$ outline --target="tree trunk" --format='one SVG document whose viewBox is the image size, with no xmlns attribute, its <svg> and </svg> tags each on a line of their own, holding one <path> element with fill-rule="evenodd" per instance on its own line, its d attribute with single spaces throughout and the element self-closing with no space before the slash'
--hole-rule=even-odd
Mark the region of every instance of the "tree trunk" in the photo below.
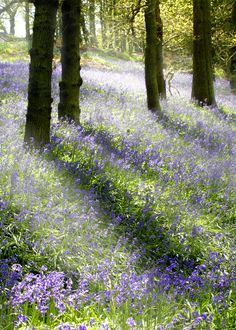
<svg viewBox="0 0 236 330">
<path fill-rule="evenodd" d="M 83 12 L 81 12 L 80 20 L 81 30 L 82 30 L 81 33 L 82 31 L 81 35 L 83 35 L 84 43 L 87 45 L 89 42 L 89 31 L 87 29 L 85 21 L 85 17 Z"/>
<path fill-rule="evenodd" d="M 106 26 L 106 19 L 105 15 L 106 9 L 106 1 L 102 0 L 100 0 L 100 20 L 101 30 L 102 44 L 102 48 L 105 49 L 107 48 L 107 43 Z"/>
<path fill-rule="evenodd" d="M 53 45 L 56 21 L 56 15 L 58 4 L 58 0 L 35 0 L 35 14 L 33 28 L 33 33 L 32 48 L 30 52 L 30 58 L 31 58 L 29 75 L 28 98 L 28 105 L 26 119 L 25 135 L 24 140 L 29 145 L 39 148 L 50 142 L 50 130 L 51 108 L 52 99 L 51 96 L 51 81 L 52 69 Z"/>
<path fill-rule="evenodd" d="M 230 84 L 232 93 L 236 94 L 236 46 L 230 48 Z M 236 31 L 236 0 L 235 0 L 233 4 L 232 13 L 232 29 L 235 33 Z"/>
<path fill-rule="evenodd" d="M 193 71 L 192 94 L 192 99 L 202 106 L 205 105 L 210 105 L 214 106 L 216 105 L 214 93 L 212 60 L 211 39 L 210 7 L 210 0 L 193 0 Z"/>
<path fill-rule="evenodd" d="M 145 63 L 145 78 L 147 95 L 147 99 L 148 109 L 154 112 L 160 113 L 161 109 L 160 107 L 158 86 L 157 79 L 157 35 L 156 30 L 157 32 L 156 11 L 156 0 L 147 0 L 146 3 L 145 13 L 146 35 Z"/>
<path fill-rule="evenodd" d="M 61 3 L 59 3 L 59 6 L 56 19 L 56 23 L 55 38 L 56 47 L 59 48 L 60 48 L 62 40 L 62 24 L 61 7 Z"/>
<path fill-rule="evenodd" d="M 80 74 L 80 24 L 81 4 L 80 0 L 64 0 L 62 6 L 63 37 L 62 42 L 61 56 L 62 70 L 62 80 L 59 85 L 60 87 L 60 102 L 58 108 L 58 115 L 59 119 L 66 119 L 70 122 L 71 121 L 80 122 L 79 92 L 82 81 Z"/>
<path fill-rule="evenodd" d="M 166 97 L 166 86 L 163 71 L 163 50 L 162 46 L 163 40 L 163 27 L 162 20 L 160 14 L 160 1 L 156 0 L 156 10 L 157 30 L 157 78 L 158 90 L 161 98 L 165 99 Z"/>
<path fill-rule="evenodd" d="M 112 50 L 113 49 L 115 48 L 115 41 L 114 24 L 114 11 L 112 6 L 108 6 L 107 17 L 108 22 L 107 26 L 108 36 L 108 48 Z"/>
<path fill-rule="evenodd" d="M 15 34 L 15 15 L 17 14 L 13 13 L 10 15 L 10 21 L 9 19 L 10 25 L 10 34 L 14 36 Z"/>
<path fill-rule="evenodd" d="M 120 48 L 121 52 L 126 52 L 127 48 L 127 37 L 126 39 L 127 34 L 125 29 L 123 29 L 121 30 L 120 43 Z"/>
<path fill-rule="evenodd" d="M 90 37 L 90 45 L 93 47 L 97 47 L 98 44 L 97 43 L 96 31 L 95 16 L 95 0 L 89 0 L 89 19 Z"/>
<path fill-rule="evenodd" d="M 230 72 L 230 85 L 232 93 L 236 94 L 236 47 L 231 47 L 230 50 L 230 59 L 231 57 L 229 70 Z"/>
<path fill-rule="evenodd" d="M 25 37 L 28 44 L 30 46 L 31 39 L 30 32 L 30 14 L 29 1 L 27 0 L 25 2 Z"/>
</svg>

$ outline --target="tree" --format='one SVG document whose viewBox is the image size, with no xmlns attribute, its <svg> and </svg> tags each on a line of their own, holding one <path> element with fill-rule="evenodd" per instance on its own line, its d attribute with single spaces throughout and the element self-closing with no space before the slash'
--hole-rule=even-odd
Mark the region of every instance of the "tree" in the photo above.
<svg viewBox="0 0 236 330">
<path fill-rule="evenodd" d="M 59 119 L 66 119 L 70 122 L 72 120 L 79 124 L 80 119 L 79 94 L 81 83 L 82 85 L 82 80 L 80 76 L 80 24 L 81 4 L 80 0 L 64 0 L 62 4 L 62 47 L 61 52 L 62 74 L 62 79 L 59 84 L 60 88 L 60 102 L 58 106 L 58 115 Z"/>
<path fill-rule="evenodd" d="M 192 99 L 196 101 L 200 105 L 216 105 L 214 93 L 212 60 L 211 37 L 210 8 L 210 0 L 193 0 L 193 71 L 192 94 Z"/>
<path fill-rule="evenodd" d="M 230 48 L 230 83 L 232 92 L 236 94 L 236 46 L 234 46 Z M 231 16 L 232 22 L 232 29 L 234 32 L 235 34 L 236 30 L 236 0 L 234 0 L 232 10 L 232 18 Z"/>
<path fill-rule="evenodd" d="M 30 51 L 30 66 L 29 75 L 28 98 L 28 104 L 26 118 L 25 134 L 24 141 L 29 145 L 39 148 L 50 142 L 50 130 L 51 108 L 52 99 L 51 96 L 51 82 L 52 70 L 53 48 L 56 19 L 56 14 L 58 6 L 58 0 L 34 0 L 33 2 L 35 6 L 35 13 L 33 27 L 32 49 Z"/>
<path fill-rule="evenodd" d="M 85 17 L 85 15 L 83 11 L 81 10 L 80 18 L 81 34 L 81 38 L 83 35 L 83 39 L 86 46 L 89 42 L 89 32 L 86 26 Z"/>
<path fill-rule="evenodd" d="M 20 4 L 16 4 L 18 5 L 12 6 L 9 8 L 8 7 L 7 13 L 9 17 L 10 27 L 10 34 L 14 36 L 15 34 L 15 18 Z"/>
<path fill-rule="evenodd" d="M 93 46 L 97 47 L 98 43 L 97 42 L 96 32 L 95 15 L 95 0 L 89 0 L 89 35 L 90 45 Z"/>
<path fill-rule="evenodd" d="M 31 37 L 30 34 L 30 12 L 29 1 L 27 0 L 25 2 L 25 36 L 26 40 L 28 43 L 29 46 L 30 44 Z"/>
<path fill-rule="evenodd" d="M 0 14 L 1 14 L 8 11 L 8 9 L 9 9 L 15 4 L 17 4 L 24 1 L 25 0 L 10 0 L 12 1 L 8 0 L 10 1 L 5 1 L 7 2 L 3 4 L 5 5 L 1 7 L 0 10 Z"/>
<path fill-rule="evenodd" d="M 107 5 L 107 1 L 105 0 L 100 0 L 99 3 L 99 14 L 101 30 L 101 34 L 102 46 L 104 49 L 107 47 L 107 22 L 106 17 Z"/>
<path fill-rule="evenodd" d="M 163 50 L 162 46 L 163 40 L 163 26 L 161 17 L 160 12 L 160 1 L 156 0 L 156 11 L 157 31 L 157 68 L 156 66 L 157 74 L 157 78 L 158 90 L 161 98 L 166 98 L 166 86 L 163 71 Z"/>
<path fill-rule="evenodd" d="M 157 35 L 157 31 L 156 8 L 156 0 L 146 0 L 145 14 L 146 36 L 145 61 L 145 79 L 147 95 L 147 99 L 148 109 L 154 112 L 160 113 L 161 109 L 159 99 L 159 95 L 157 77 L 157 46 L 158 42 Z"/>
<path fill-rule="evenodd" d="M 4 4 L 2 8 L 0 10 L 0 14 L 4 13 L 5 12 L 9 18 L 10 32 L 10 34 L 14 36 L 15 34 L 15 18 L 18 10 L 22 2 L 22 0 L 17 0 L 13 1 L 9 0 L 2 0 L 3 4 Z"/>
</svg>

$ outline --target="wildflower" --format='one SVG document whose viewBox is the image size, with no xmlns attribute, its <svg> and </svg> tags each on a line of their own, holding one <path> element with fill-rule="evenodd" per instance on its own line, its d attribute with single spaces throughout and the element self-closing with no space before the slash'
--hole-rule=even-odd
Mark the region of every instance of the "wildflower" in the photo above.
<svg viewBox="0 0 236 330">
<path fill-rule="evenodd" d="M 129 328 L 133 330 L 136 325 L 135 320 L 131 317 L 127 319 L 126 324 L 131 327 Z"/>
<path fill-rule="evenodd" d="M 28 319 L 24 314 L 19 314 L 21 315 L 17 315 L 17 321 L 15 322 L 15 326 L 17 327 L 21 325 L 26 323 Z"/>
<path fill-rule="evenodd" d="M 87 327 L 84 325 L 78 325 L 80 326 L 76 329 L 79 330 L 87 330 Z"/>
</svg>

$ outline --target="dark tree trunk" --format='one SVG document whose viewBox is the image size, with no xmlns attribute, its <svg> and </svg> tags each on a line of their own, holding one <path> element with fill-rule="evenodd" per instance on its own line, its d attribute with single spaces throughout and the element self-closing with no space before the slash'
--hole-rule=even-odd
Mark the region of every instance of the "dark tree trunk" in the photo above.
<svg viewBox="0 0 236 330">
<path fill-rule="evenodd" d="M 230 82 L 231 90 L 235 95 L 236 93 L 236 46 L 232 47 L 231 46 L 230 53 Z M 235 0 L 233 4 L 232 13 L 232 29 L 235 33 L 236 31 L 236 0 Z"/>
<path fill-rule="evenodd" d="M 236 94 L 236 47 L 232 47 L 230 50 L 230 59 L 231 57 L 230 64 L 230 69 L 229 67 L 230 73 L 230 84 L 232 93 Z"/>
<path fill-rule="evenodd" d="M 163 71 L 163 49 L 162 45 L 163 41 L 163 27 L 162 20 L 160 14 L 160 1 L 156 0 L 156 10 L 157 30 L 157 76 L 158 90 L 161 98 L 165 99 L 166 97 L 166 86 Z"/>
<path fill-rule="evenodd" d="M 90 45 L 94 47 L 97 47 L 96 27 L 95 20 L 95 0 L 89 0 L 89 17 L 90 39 Z"/>
<path fill-rule="evenodd" d="M 59 119 L 67 119 L 69 122 L 72 121 L 79 123 L 80 119 L 79 94 L 82 81 L 80 74 L 80 24 L 81 4 L 80 0 L 64 0 L 62 6 L 63 37 L 62 42 L 61 56 L 62 70 L 62 80 L 59 85 L 60 85 L 60 102 L 58 108 L 58 115 Z"/>
<path fill-rule="evenodd" d="M 157 35 L 156 30 L 157 32 L 156 11 L 156 0 L 147 0 L 146 3 L 145 13 L 146 35 L 145 63 L 145 78 L 147 95 L 147 99 L 148 109 L 154 112 L 159 112 L 161 111 L 159 99 L 159 95 L 157 79 Z"/>
<path fill-rule="evenodd" d="M 33 33 L 32 48 L 30 52 L 31 61 L 30 64 L 29 78 L 28 95 L 28 105 L 26 119 L 25 135 L 24 140 L 29 145 L 39 148 L 50 142 L 50 130 L 51 108 L 52 99 L 51 96 L 51 81 L 52 69 L 53 47 L 56 19 L 56 15 L 58 4 L 58 0 L 35 0 L 35 14 L 33 28 Z"/>
<path fill-rule="evenodd" d="M 212 60 L 211 37 L 210 8 L 210 0 L 193 0 L 193 71 L 192 94 L 192 99 L 200 105 L 216 105 L 214 93 Z"/>
</svg>

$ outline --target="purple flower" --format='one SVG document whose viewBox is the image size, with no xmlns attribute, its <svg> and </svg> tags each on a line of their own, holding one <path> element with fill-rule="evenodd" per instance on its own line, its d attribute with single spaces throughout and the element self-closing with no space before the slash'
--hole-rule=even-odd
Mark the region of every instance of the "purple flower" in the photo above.
<svg viewBox="0 0 236 330">
<path fill-rule="evenodd" d="M 17 321 L 15 322 L 15 326 L 17 327 L 21 325 L 26 323 L 28 319 L 25 315 L 21 314 L 20 314 L 18 315 L 17 316 Z"/>
<path fill-rule="evenodd" d="M 130 325 L 130 329 L 135 329 L 133 328 L 137 325 L 136 324 L 135 320 L 131 317 L 127 319 L 126 323 L 129 327 Z"/>
<path fill-rule="evenodd" d="M 80 326 L 76 329 L 79 330 L 87 330 L 87 327 L 84 325 L 78 325 Z"/>
<path fill-rule="evenodd" d="M 72 329 L 69 325 L 63 324 L 61 324 L 58 329 L 59 330 L 72 330 Z"/>
</svg>

